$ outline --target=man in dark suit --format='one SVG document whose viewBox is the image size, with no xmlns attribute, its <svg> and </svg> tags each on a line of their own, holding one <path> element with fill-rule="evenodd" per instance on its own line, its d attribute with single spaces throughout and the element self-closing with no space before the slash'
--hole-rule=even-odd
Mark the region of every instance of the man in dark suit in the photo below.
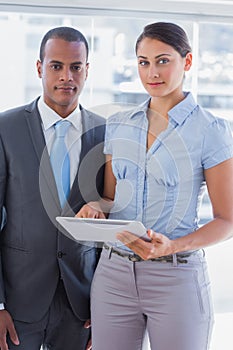
<svg viewBox="0 0 233 350">
<path fill-rule="evenodd" d="M 56 216 L 74 216 L 85 202 L 99 198 L 102 192 L 103 182 L 103 166 L 104 162 L 102 150 L 105 127 L 104 119 L 80 107 L 79 97 L 88 74 L 88 44 L 82 33 L 70 27 L 61 27 L 50 30 L 41 41 L 40 58 L 37 62 L 37 70 L 43 86 L 43 95 L 30 104 L 1 113 L 0 118 L 0 221 L 1 225 L 0 242 L 1 263 L 0 272 L 0 350 L 14 349 L 27 350 L 39 350 L 42 345 L 44 349 L 65 350 L 84 350 L 89 348 L 90 330 L 88 326 L 89 314 L 89 295 L 91 282 L 98 258 L 95 246 L 87 242 L 75 242 L 62 233 L 56 222 Z M 56 183 L 56 174 L 53 170 L 50 157 L 55 139 L 57 121 L 69 121 L 69 127 L 65 137 L 66 146 L 69 151 L 69 186 L 70 192 L 65 204 L 61 204 Z"/>
</svg>

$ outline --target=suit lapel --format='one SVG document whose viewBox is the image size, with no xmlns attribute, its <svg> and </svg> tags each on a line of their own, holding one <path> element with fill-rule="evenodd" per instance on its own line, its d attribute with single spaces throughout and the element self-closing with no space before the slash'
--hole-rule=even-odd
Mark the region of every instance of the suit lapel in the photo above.
<svg viewBox="0 0 233 350">
<path fill-rule="evenodd" d="M 49 201 L 49 203 L 56 203 L 57 209 L 61 210 L 60 204 L 57 191 L 56 184 L 54 178 L 53 172 L 51 167 L 50 160 L 47 149 L 42 128 L 42 121 L 39 112 L 37 108 L 37 100 L 30 105 L 26 107 L 25 113 L 30 135 L 34 149 L 38 159 L 39 164 L 39 168 L 40 190 L 42 199 L 44 203 L 48 201 L 48 190 L 52 197 Z"/>
<path fill-rule="evenodd" d="M 42 122 L 41 119 L 39 112 L 37 108 L 37 101 L 34 101 L 33 103 L 25 108 L 26 112 L 25 114 L 32 142 L 33 145 L 39 161 L 40 163 L 42 152 L 43 154 L 45 147 L 46 149 L 45 142 L 45 141 L 41 125 Z"/>
</svg>

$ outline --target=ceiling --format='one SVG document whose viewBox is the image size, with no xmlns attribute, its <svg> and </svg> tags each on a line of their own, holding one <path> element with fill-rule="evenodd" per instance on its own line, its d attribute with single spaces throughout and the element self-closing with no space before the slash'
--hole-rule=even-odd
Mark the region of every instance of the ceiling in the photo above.
<svg viewBox="0 0 233 350">
<path fill-rule="evenodd" d="M 103 14 L 109 14 L 117 11 L 124 15 L 145 13 L 158 12 L 187 15 L 211 17 L 226 18 L 233 18 L 233 1 L 229 0 L 194 0 L 190 1 L 184 0 L 126 0 L 103 0 L 99 1 L 95 0 L 6 0 L 2 1 L 0 0 L 0 10 L 7 11 L 18 11 L 23 9 L 26 11 L 32 11 L 36 8 L 44 13 L 50 8 L 57 13 L 60 11 L 69 13 L 69 11 L 78 11 L 81 13 L 85 11 Z"/>
</svg>

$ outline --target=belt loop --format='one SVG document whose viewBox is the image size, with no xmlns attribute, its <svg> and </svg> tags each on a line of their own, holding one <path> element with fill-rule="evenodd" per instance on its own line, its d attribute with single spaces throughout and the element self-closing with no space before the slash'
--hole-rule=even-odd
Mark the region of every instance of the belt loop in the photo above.
<svg viewBox="0 0 233 350">
<path fill-rule="evenodd" d="M 177 261 L 177 255 L 175 254 L 172 255 L 173 261 L 173 265 L 174 267 L 178 266 Z"/>
</svg>

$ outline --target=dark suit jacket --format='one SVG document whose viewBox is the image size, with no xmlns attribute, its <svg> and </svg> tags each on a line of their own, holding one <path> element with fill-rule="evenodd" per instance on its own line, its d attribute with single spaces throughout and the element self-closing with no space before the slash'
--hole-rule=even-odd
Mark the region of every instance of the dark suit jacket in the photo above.
<svg viewBox="0 0 233 350">
<path fill-rule="evenodd" d="M 80 110 L 83 124 L 82 146 L 79 169 L 70 193 L 67 206 L 61 210 L 52 170 L 41 125 L 41 120 L 37 107 L 37 100 L 32 103 L 0 114 L 0 223 L 7 222 L 1 229 L 0 238 L 1 264 L 0 269 L 0 302 L 4 302 L 7 309 L 15 319 L 27 322 L 36 322 L 44 316 L 51 303 L 59 278 L 63 279 L 69 301 L 75 313 L 80 319 L 85 320 L 89 318 L 89 298 L 90 286 L 96 264 L 96 250 L 93 244 L 86 242 L 79 243 L 72 240 L 62 233 L 55 220 L 56 216 L 74 216 L 85 202 L 97 199 L 103 188 L 103 171 L 104 157 L 102 152 L 105 126 L 104 119 L 84 109 Z"/>
</svg>

